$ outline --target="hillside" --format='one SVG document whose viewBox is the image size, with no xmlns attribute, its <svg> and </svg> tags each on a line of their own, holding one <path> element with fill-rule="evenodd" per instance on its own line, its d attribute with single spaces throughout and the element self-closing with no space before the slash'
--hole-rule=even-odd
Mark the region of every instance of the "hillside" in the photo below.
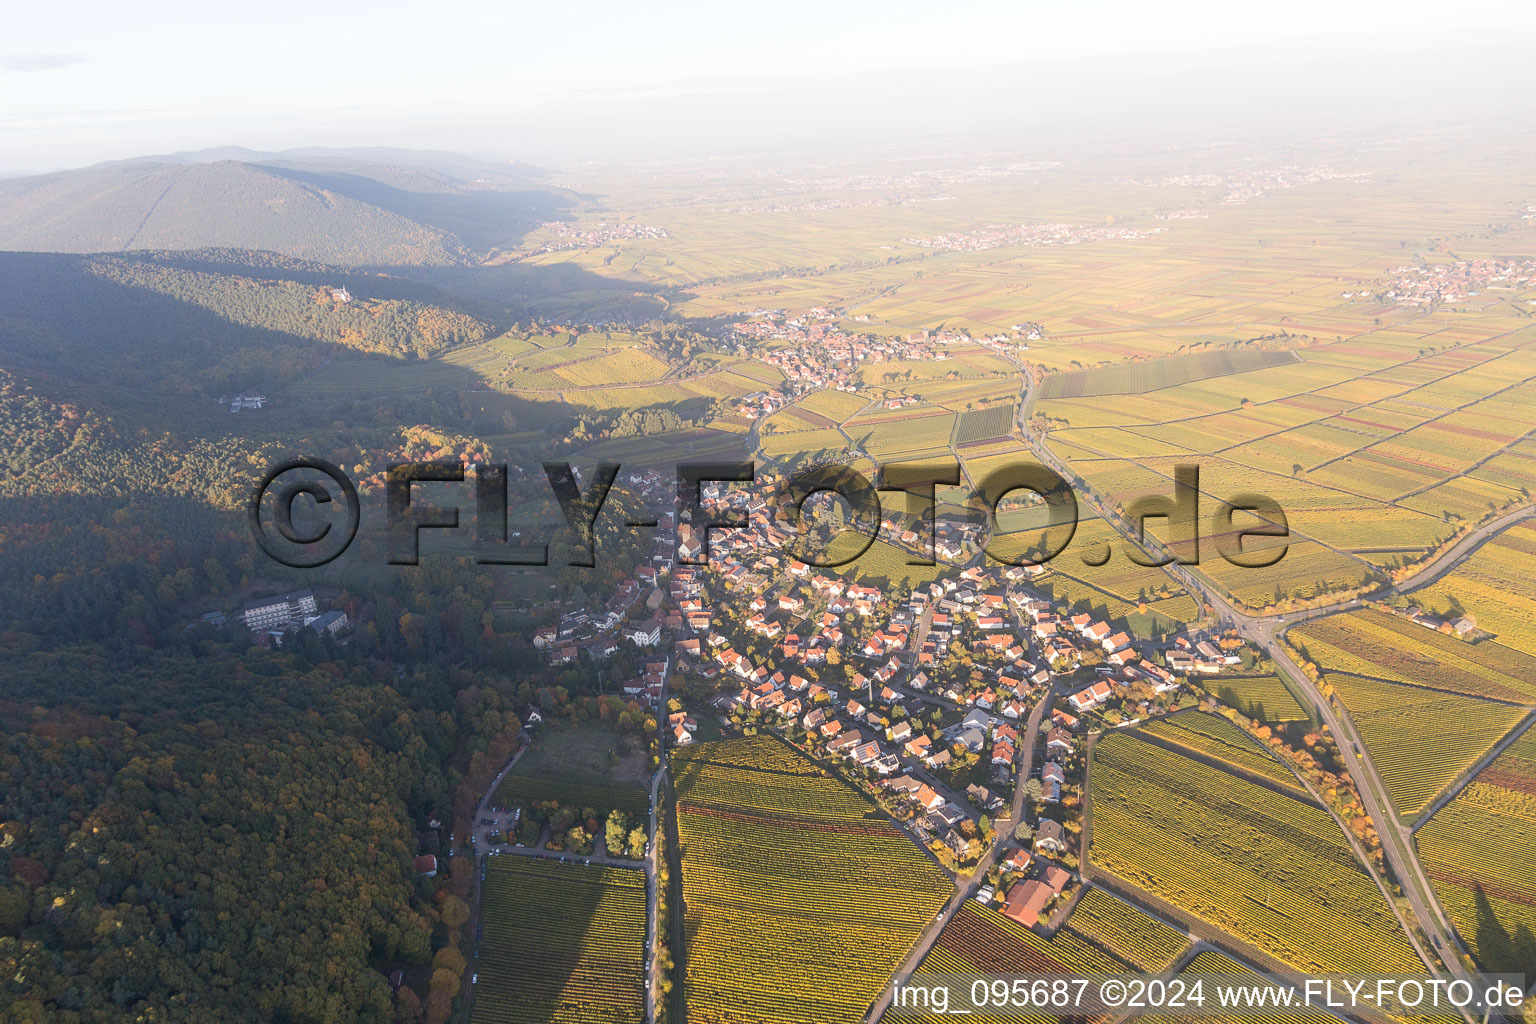
<svg viewBox="0 0 1536 1024">
<path fill-rule="evenodd" d="M 383 278 L 348 275 L 345 270 L 285 261 L 262 253 L 220 253 L 91 255 L 0 253 L 0 367 L 26 376 L 130 386 L 162 394 L 209 398 L 241 391 L 274 389 L 344 350 L 415 360 L 489 335 L 493 328 L 427 287 Z M 346 302 L 334 297 L 332 288 L 349 288 Z"/>
<path fill-rule="evenodd" d="M 511 178 L 465 180 L 422 163 L 354 160 L 327 155 L 306 160 L 183 162 L 127 162 L 0 181 L 0 249 L 75 253 L 216 248 L 256 249 L 347 266 L 460 266 L 494 247 L 514 244 L 535 225 L 560 217 L 573 197 L 559 189 L 517 189 Z"/>
</svg>

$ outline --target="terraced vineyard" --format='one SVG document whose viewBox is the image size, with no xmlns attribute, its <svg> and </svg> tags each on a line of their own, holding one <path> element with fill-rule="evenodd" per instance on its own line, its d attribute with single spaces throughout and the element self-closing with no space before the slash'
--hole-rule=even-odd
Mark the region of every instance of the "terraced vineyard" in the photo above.
<svg viewBox="0 0 1536 1024">
<path fill-rule="evenodd" d="M 1481 772 L 1472 783 L 1417 831 L 1418 851 L 1442 904 L 1481 967 L 1490 971 L 1523 971 L 1529 975 L 1536 960 L 1536 844 L 1531 841 L 1536 832 L 1536 731 L 1527 731 Z"/>
<path fill-rule="evenodd" d="M 489 859 L 482 899 L 484 938 L 478 963 L 472 1018 L 473 1024 L 637 1024 L 644 1020 L 644 949 L 646 922 L 646 880 L 642 871 L 558 863 L 547 860 L 508 856 Z"/>
<path fill-rule="evenodd" d="M 1194 711 L 1167 718 L 1155 719 L 1140 727 L 1139 731 L 1244 772 L 1266 779 L 1294 792 L 1299 799 L 1309 799 L 1290 771 L 1246 733 L 1222 716 Z"/>
<path fill-rule="evenodd" d="M 1325 671 L 1350 673 L 1396 681 L 1454 693 L 1531 704 L 1536 703 L 1536 657 L 1495 643 L 1470 643 L 1427 629 L 1401 616 L 1370 609 L 1330 616 L 1295 627 L 1290 633 L 1293 644 Z"/>
<path fill-rule="evenodd" d="M 1503 736 L 1524 718 L 1527 711 L 1518 707 L 1342 673 L 1330 673 L 1325 676 L 1347 708 L 1399 814 L 1412 818 L 1427 807 L 1441 791 L 1467 771 Z"/>
<path fill-rule="evenodd" d="M 1320 808 L 1125 733 L 1107 735 L 1095 748 L 1092 781 L 1093 837 L 1089 854 L 1092 864 L 1304 972 L 1384 974 L 1422 969 L 1383 896 L 1357 861 L 1332 817 Z"/>
<path fill-rule="evenodd" d="M 688 950 L 685 989 L 689 1019 L 697 1024 L 776 1022 L 831 1024 L 859 1021 L 953 890 L 950 880 L 873 803 L 772 738 L 762 737 L 681 748 L 671 754 L 677 798 Z"/>
<path fill-rule="evenodd" d="M 1188 945 L 1185 937 L 1110 896 L 1095 890 L 1085 894 L 1066 925 L 1048 938 L 973 900 L 967 901 L 955 914 L 916 972 L 942 975 L 1119 974 L 1164 970 L 1171 965 Z M 899 1024 L 916 1024 L 943 1020 L 941 1015 L 894 1007 L 885 1018 Z M 988 1015 L 985 1019 L 1010 1024 L 1043 1024 L 1056 1018 L 1038 1014 Z"/>
<path fill-rule="evenodd" d="M 1306 720 L 1311 717 L 1277 675 L 1260 676 L 1230 676 L 1208 677 L 1199 684 L 1223 703 L 1236 709 L 1247 717 L 1268 723 L 1280 723 Z"/>
</svg>

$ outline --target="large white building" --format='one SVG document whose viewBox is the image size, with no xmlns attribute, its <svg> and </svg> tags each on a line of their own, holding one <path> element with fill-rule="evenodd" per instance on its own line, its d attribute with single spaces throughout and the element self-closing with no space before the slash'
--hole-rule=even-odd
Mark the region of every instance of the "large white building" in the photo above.
<svg viewBox="0 0 1536 1024">
<path fill-rule="evenodd" d="M 247 603 L 239 612 L 240 617 L 252 631 L 279 629 L 303 624 L 307 617 L 317 615 L 317 604 L 312 589 L 306 589 L 266 598 L 257 599 Z"/>
</svg>

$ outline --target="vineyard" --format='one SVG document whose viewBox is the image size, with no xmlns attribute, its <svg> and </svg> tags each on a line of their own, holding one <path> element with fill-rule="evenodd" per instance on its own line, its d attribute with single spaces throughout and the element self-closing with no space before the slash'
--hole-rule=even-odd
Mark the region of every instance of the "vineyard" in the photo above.
<svg viewBox="0 0 1536 1024">
<path fill-rule="evenodd" d="M 1482 771 L 1470 785 L 1419 829 L 1416 837 L 1419 853 L 1444 907 L 1481 966 L 1488 971 L 1522 971 L 1529 974 L 1536 963 L 1536 845 L 1531 841 L 1536 832 L 1536 731 L 1527 731 Z"/>
<path fill-rule="evenodd" d="M 1048 377 L 1041 386 L 1039 412 L 1053 421 L 1048 443 L 1071 467 L 1122 504 L 1157 484 L 1173 463 L 1201 455 L 1202 488 L 1215 499 L 1242 493 L 1283 494 L 1294 543 L 1280 564 L 1261 570 L 1238 570 L 1214 559 L 1201 569 L 1242 602 L 1258 607 L 1350 588 L 1417 561 L 1451 535 L 1459 522 L 1475 523 L 1495 510 L 1526 501 L 1536 480 L 1528 408 L 1535 395 L 1536 348 L 1528 334 L 1511 344 L 1469 333 L 1445 345 L 1425 345 L 1443 326 L 1423 322 L 1288 352 L 1225 350 L 1136 362 L 1133 352 L 1116 352 L 1114 365 Z M 1476 571 L 1467 596 L 1482 601 L 1503 588 L 1518 595 L 1523 588 L 1518 566 L 1496 567 L 1490 559 Z M 1520 617 L 1490 609 L 1491 620 L 1512 649 L 1531 634 Z M 1228 357 L 1256 360 L 1255 366 L 1203 366 Z"/>
<path fill-rule="evenodd" d="M 1521 721 L 1526 712 L 1518 707 L 1342 673 L 1329 673 L 1326 678 L 1348 710 L 1398 812 L 1411 818 L 1431 803 L 1438 794 L 1471 768 L 1500 738 Z"/>
<path fill-rule="evenodd" d="M 557 863 L 545 860 L 509 856 L 489 859 L 482 900 L 484 939 L 477 967 L 472 1020 L 476 1024 L 640 1024 L 644 1019 L 644 949 L 646 922 L 646 889 L 643 871 Z"/>
<path fill-rule="evenodd" d="M 1207 677 L 1199 684 L 1222 703 L 1239 711 L 1245 716 L 1266 723 L 1280 723 L 1308 720 L 1310 716 L 1280 678 L 1274 675 L 1261 676 L 1231 676 Z"/>
<path fill-rule="evenodd" d="M 1280 351 L 1223 349 L 1194 354 L 1137 362 L 1122 363 L 1095 369 L 1063 373 L 1046 378 L 1040 389 L 1041 399 L 1079 398 L 1118 395 L 1136 395 L 1201 380 L 1298 362 L 1295 352 Z"/>
<path fill-rule="evenodd" d="M 1089 890 L 1075 908 L 1068 923 L 1048 938 L 975 901 L 966 901 L 944 929 L 937 942 L 919 966 L 917 975 L 1124 974 L 1167 970 L 1189 944 L 1185 936 L 1149 918 L 1123 902 L 1098 890 Z M 940 1015 L 893 1007 L 886 1018 L 898 1024 L 913 1024 L 942 1020 Z M 1038 1014 L 988 1015 L 986 1020 L 1017 1024 L 1038 1024 L 1053 1019 Z"/>
<path fill-rule="evenodd" d="M 1089 889 L 1079 900 L 1063 930 L 1077 934 L 1134 968 L 1151 973 L 1164 971 L 1171 967 L 1189 945 L 1185 935 L 1147 916 L 1125 902 L 1099 889 Z"/>
<path fill-rule="evenodd" d="M 1431 613 L 1443 616 L 1471 615 L 1475 618 L 1479 628 L 1491 632 L 1500 644 L 1521 651 L 1536 651 L 1536 524 L 1523 523 L 1515 525 L 1487 542 L 1451 573 L 1425 589 L 1415 592 L 1414 598 Z"/>
<path fill-rule="evenodd" d="M 1138 1024 L 1172 1024 L 1175 1020 L 1188 1024 L 1324 1024 L 1338 1019 L 1322 1009 L 1314 1010 L 1287 1010 L 1264 1012 L 1246 1011 L 1224 1015 L 1217 1013 L 1195 1017 L 1149 1014 L 1138 1019 Z M 1178 976 L 1192 982 L 1202 976 L 1221 979 L 1220 983 L 1236 984 L 1259 981 L 1263 976 L 1258 972 L 1227 956 L 1213 951 L 1202 951 L 1194 957 Z M 1212 994 L 1207 985 L 1206 996 L 1208 1003 Z"/>
<path fill-rule="evenodd" d="M 1174 717 L 1155 719 L 1140 727 L 1139 731 L 1216 761 L 1236 771 L 1263 778 L 1293 791 L 1298 799 L 1309 799 L 1290 771 L 1246 733 L 1222 716 L 1198 712 L 1181 714 Z"/>
<path fill-rule="evenodd" d="M 775 740 L 763 737 L 679 748 L 672 755 L 683 866 L 682 875 L 688 945 L 685 991 L 690 1020 L 702 1024 L 786 1022 L 821 1024 L 859 1020 L 953 890 L 950 881 L 930 859 L 871 802 Z"/>
<path fill-rule="evenodd" d="M 965 411 L 960 414 L 954 430 L 953 442 L 956 446 L 981 443 L 1010 436 L 1014 414 L 1014 406 L 1009 403 L 982 409 Z"/>
<path fill-rule="evenodd" d="M 1302 971 L 1381 974 L 1422 969 L 1383 896 L 1355 858 L 1336 822 L 1324 810 L 1124 733 L 1108 736 L 1096 745 L 1093 768 L 1093 833 L 1091 863 Z"/>
<path fill-rule="evenodd" d="M 555 801 L 563 805 L 578 808 L 592 808 L 603 818 L 612 810 L 622 810 L 632 815 L 645 816 L 650 812 L 648 794 L 642 789 L 626 787 L 592 785 L 512 774 L 508 774 L 497 788 L 493 800 L 495 805 L 509 808 L 525 806 L 536 801 Z"/>
<path fill-rule="evenodd" d="M 1322 669 L 1396 681 L 1454 693 L 1527 704 L 1536 703 L 1536 657 L 1491 642 L 1473 644 L 1427 629 L 1404 617 L 1366 608 L 1361 611 L 1318 619 L 1294 628 L 1290 634 L 1293 644 Z"/>
</svg>

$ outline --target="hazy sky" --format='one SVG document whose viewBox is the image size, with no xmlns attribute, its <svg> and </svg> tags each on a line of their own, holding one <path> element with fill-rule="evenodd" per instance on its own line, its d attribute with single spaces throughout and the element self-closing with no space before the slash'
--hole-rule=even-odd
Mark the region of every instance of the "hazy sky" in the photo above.
<svg viewBox="0 0 1536 1024">
<path fill-rule="evenodd" d="M 736 104 L 762 118 L 763 131 L 792 134 L 797 117 L 815 122 L 820 101 L 844 119 L 881 111 L 883 96 L 909 98 L 978 72 L 1025 102 L 1033 89 L 1049 94 L 1050 78 L 1104 80 L 1130 65 L 1171 76 L 1257 50 L 1346 64 L 1377 41 L 1431 48 L 1442 45 L 1448 27 L 1468 38 L 1529 42 L 1536 34 L 1536 2 L 1514 0 L 1448 6 L 1443 0 L 1296 0 L 1282 5 L 1218 2 L 1032 3 L 855 2 L 786 0 L 773 4 L 587 2 L 547 3 L 316 3 L 90 2 L 11 5 L 0 45 L 0 170 L 41 170 L 145 153 L 227 144 L 274 148 L 303 145 L 393 144 L 496 152 L 537 161 L 619 155 L 654 126 L 655 139 L 692 131 L 692 150 L 705 151 L 713 134 L 739 142 L 744 123 L 733 114 Z M 1402 67 L 1403 81 L 1424 82 L 1426 67 Z"/>
</svg>

